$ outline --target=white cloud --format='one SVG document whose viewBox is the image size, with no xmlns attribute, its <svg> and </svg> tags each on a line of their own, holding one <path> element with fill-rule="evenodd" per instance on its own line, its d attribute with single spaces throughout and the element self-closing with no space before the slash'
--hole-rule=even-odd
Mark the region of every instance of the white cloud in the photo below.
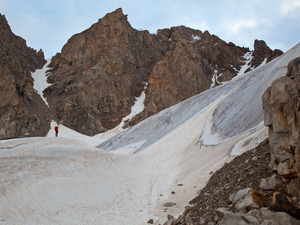
<svg viewBox="0 0 300 225">
<path fill-rule="evenodd" d="M 228 25 L 228 30 L 234 34 L 241 32 L 241 30 L 246 29 L 253 29 L 257 27 L 258 25 L 257 21 L 255 20 L 248 20 L 238 19 L 240 20 L 231 21 Z"/>
<path fill-rule="evenodd" d="M 226 21 L 224 22 L 225 28 L 228 32 L 229 34 L 234 35 L 241 33 L 243 31 L 247 31 L 252 30 L 258 27 L 259 24 L 258 24 L 257 20 L 251 19 L 236 19 L 238 20 L 234 20 Z"/>
<path fill-rule="evenodd" d="M 283 15 L 287 15 L 294 12 L 298 11 L 298 14 L 299 12 L 300 4 L 300 0 L 294 0 L 292 1 L 288 1 L 290 2 L 284 1 L 284 2 L 281 6 L 281 12 Z"/>
</svg>

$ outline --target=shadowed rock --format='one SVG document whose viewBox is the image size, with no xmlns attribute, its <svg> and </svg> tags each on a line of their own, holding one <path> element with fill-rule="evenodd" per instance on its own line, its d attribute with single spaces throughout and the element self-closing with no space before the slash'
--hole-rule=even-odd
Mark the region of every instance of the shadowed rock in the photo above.
<svg viewBox="0 0 300 225">
<path fill-rule="evenodd" d="M 38 52 L 31 48 L 27 47 L 25 40 L 13 34 L 7 22 L 5 16 L 0 15 L 0 94 L 1 98 L 0 103 L 0 139 L 5 139 L 29 136 L 42 136 L 46 134 L 50 126 L 50 114 L 48 113 L 48 109 L 43 101 L 33 88 L 33 79 L 31 76 L 31 72 L 35 71 L 37 68 L 41 68 L 46 63 L 43 52 L 41 50 Z"/>
</svg>

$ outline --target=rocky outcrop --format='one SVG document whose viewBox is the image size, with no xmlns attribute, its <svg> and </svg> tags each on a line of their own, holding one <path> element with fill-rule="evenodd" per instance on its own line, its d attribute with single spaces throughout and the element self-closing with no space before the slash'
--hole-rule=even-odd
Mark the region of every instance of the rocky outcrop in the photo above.
<svg viewBox="0 0 300 225">
<path fill-rule="evenodd" d="M 45 135 L 47 130 L 49 130 L 49 122 L 50 116 L 47 112 L 48 110 L 41 98 L 33 89 L 33 80 L 30 73 L 36 70 L 34 69 L 41 68 L 45 64 L 44 53 L 40 50 L 39 52 L 27 47 L 25 40 L 13 34 L 4 15 L 0 15 L 0 93 L 1 97 L 0 106 L 0 139 L 4 139 L 28 136 L 38 136 Z"/>
<path fill-rule="evenodd" d="M 151 34 L 147 31 L 138 31 L 131 27 L 121 8 L 108 14 L 88 29 L 70 38 L 60 53 L 54 56 L 50 65 L 52 74 L 47 81 L 54 84 L 44 91 L 50 106 L 54 110 L 59 121 L 71 128 L 85 134 L 92 135 L 112 128 L 119 124 L 122 118 L 129 114 L 136 97 L 140 95 L 146 85 L 145 110 L 131 121 L 128 125 L 133 125 L 150 116 L 181 101 L 230 79 L 235 76 L 246 59 L 242 58 L 249 49 L 236 46 L 232 43 L 228 44 L 216 36 L 182 26 L 159 30 L 156 34 Z M 267 50 L 266 55 L 273 54 L 272 50 Z M 261 53 L 265 52 L 262 47 Z"/>
<path fill-rule="evenodd" d="M 254 48 L 253 55 L 252 53 L 253 58 L 251 62 L 251 67 L 256 67 L 260 65 L 266 60 L 266 64 L 267 63 L 271 61 L 279 56 L 283 54 L 284 53 L 280 50 L 276 49 L 273 51 L 266 45 L 265 41 L 261 40 L 255 40 L 254 44 Z"/>
<path fill-rule="evenodd" d="M 263 96 L 264 120 L 269 129 L 270 146 L 272 154 L 272 159 L 271 161 L 273 169 L 284 178 L 286 185 L 286 193 L 299 198 L 300 196 L 300 137 L 300 123 L 299 125 L 300 117 L 299 109 L 300 99 L 300 58 L 297 58 L 289 63 L 287 76 L 274 81 L 271 87 L 267 89 Z"/>
</svg>

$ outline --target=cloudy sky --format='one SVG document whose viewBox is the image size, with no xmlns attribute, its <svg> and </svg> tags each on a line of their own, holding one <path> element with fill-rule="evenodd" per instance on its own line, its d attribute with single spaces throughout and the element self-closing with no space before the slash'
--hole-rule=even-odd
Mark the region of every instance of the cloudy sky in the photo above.
<svg viewBox="0 0 300 225">
<path fill-rule="evenodd" d="M 128 15 L 128 19 L 130 23 L 135 29 L 142 30 L 148 30 L 154 34 L 157 29 L 168 28 L 175 26 L 182 25 L 203 31 L 208 30 L 211 34 L 215 34 L 227 42 L 232 42 L 237 45 L 252 48 L 255 39 L 265 40 L 268 45 L 273 49 L 277 48 L 286 51 L 292 47 L 300 41 L 300 0 L 150 0 L 55 0 L 0 0 L 0 13 L 5 15 L 10 25 L 13 32 L 27 41 L 27 45 L 37 50 L 42 49 L 45 53 L 46 58 L 50 58 L 60 51 L 63 46 L 71 36 L 88 28 L 95 23 L 106 14 L 120 7 L 123 9 L 123 13 Z"/>
</svg>

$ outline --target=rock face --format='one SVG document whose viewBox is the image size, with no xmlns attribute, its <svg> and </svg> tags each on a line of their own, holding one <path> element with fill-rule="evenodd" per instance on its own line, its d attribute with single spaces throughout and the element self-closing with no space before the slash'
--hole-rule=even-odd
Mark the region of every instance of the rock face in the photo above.
<svg viewBox="0 0 300 225">
<path fill-rule="evenodd" d="M 266 59 L 266 62 L 269 62 L 279 56 L 283 54 L 284 53 L 280 50 L 276 49 L 273 51 L 269 48 L 263 40 L 255 40 L 254 45 L 254 51 L 252 55 L 253 57 L 251 64 L 251 66 L 257 67 L 258 66 Z"/>
<path fill-rule="evenodd" d="M 112 128 L 119 124 L 122 118 L 129 114 L 136 98 L 145 90 L 146 95 L 144 111 L 135 117 L 129 124 L 133 125 L 149 116 L 203 91 L 230 79 L 237 75 L 237 72 L 245 62 L 244 56 L 250 49 L 238 47 L 231 43 L 227 44 L 216 36 L 203 32 L 184 27 L 175 27 L 160 30 L 155 34 L 151 34 L 147 31 L 138 31 L 131 27 L 121 8 L 114 12 L 110 13 L 86 30 L 71 37 L 60 53 L 53 57 L 50 65 L 52 74 L 48 77 L 48 82 L 54 84 L 45 90 L 45 95 L 51 108 L 56 112 L 56 116 L 61 123 L 84 134 L 92 135 Z M 274 52 L 267 48 L 260 48 L 260 53 L 256 56 L 262 63 L 261 56 L 273 58 Z"/>
<path fill-rule="evenodd" d="M 144 83 L 148 81 L 148 77 L 156 61 L 161 59 L 166 50 L 156 44 L 156 37 L 145 30 L 140 32 L 131 27 L 121 9 L 117 9 L 114 13 L 109 14 L 85 31 L 79 34 L 73 36 L 63 48 L 61 54 L 57 54 L 52 60 L 50 67 L 53 67 L 52 74 L 47 81 L 54 84 L 45 91 L 45 95 L 51 107 L 56 111 L 58 119 L 69 127 L 86 134 L 91 135 L 113 128 L 120 123 L 122 118 L 129 114 L 135 99 L 144 90 Z"/>
<path fill-rule="evenodd" d="M 274 81 L 271 87 L 267 89 L 263 96 L 264 119 L 265 125 L 269 127 L 269 132 L 270 146 L 272 154 L 272 158 L 271 162 L 274 170 L 276 170 L 280 175 L 284 177 L 286 185 L 286 192 L 298 198 L 300 197 L 300 128 L 300 110 L 299 106 L 300 102 L 300 58 L 297 58 L 289 63 L 288 68 L 287 76 Z"/>
<path fill-rule="evenodd" d="M 30 73 L 36 70 L 34 69 L 41 68 L 45 64 L 44 53 L 40 50 L 39 52 L 27 47 L 25 40 L 13 34 L 4 15 L 0 15 L 0 94 L 1 98 L 0 105 L 0 139 L 4 139 L 28 136 L 36 136 L 45 135 L 46 130 L 49 130 L 49 117 L 48 110 L 41 98 L 33 89 L 33 80 Z"/>
</svg>

